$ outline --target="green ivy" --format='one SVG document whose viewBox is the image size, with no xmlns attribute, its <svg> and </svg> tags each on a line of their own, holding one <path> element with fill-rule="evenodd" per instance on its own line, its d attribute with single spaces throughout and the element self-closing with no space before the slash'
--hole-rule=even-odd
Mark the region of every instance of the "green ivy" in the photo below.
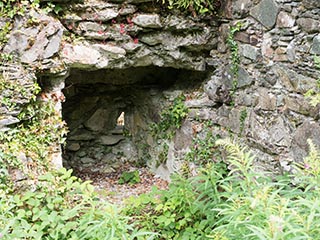
<svg viewBox="0 0 320 240">
<path fill-rule="evenodd" d="M 172 105 L 168 108 L 161 112 L 160 119 L 161 117 L 160 122 L 152 124 L 151 125 L 151 129 L 152 135 L 159 139 L 170 139 L 173 137 L 174 133 L 175 130 L 180 128 L 184 119 L 187 117 L 188 113 L 188 108 L 184 105 L 185 97 L 184 95 L 180 95 L 179 97 L 175 98 Z"/>
<path fill-rule="evenodd" d="M 189 162 L 195 163 L 201 166 L 204 166 L 209 163 L 217 159 L 219 152 L 215 144 L 216 140 L 220 138 L 220 136 L 218 135 L 213 135 L 212 123 L 209 121 L 205 121 L 204 126 L 203 133 L 204 137 L 201 137 L 197 136 L 197 137 L 193 139 L 193 143 L 190 150 L 191 151 L 186 154 L 186 161 Z"/>
<path fill-rule="evenodd" d="M 229 36 L 228 34 L 227 42 L 229 46 L 231 54 L 231 70 L 233 77 L 232 83 L 231 96 L 233 96 L 237 88 L 238 84 L 238 76 L 240 60 L 238 45 L 234 38 L 235 34 L 241 30 L 242 25 L 239 21 L 235 26 L 231 26 L 230 29 Z"/>
</svg>

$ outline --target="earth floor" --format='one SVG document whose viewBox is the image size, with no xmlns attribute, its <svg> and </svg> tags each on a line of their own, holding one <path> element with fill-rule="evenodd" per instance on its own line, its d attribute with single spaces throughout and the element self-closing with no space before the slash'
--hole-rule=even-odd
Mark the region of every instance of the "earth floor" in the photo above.
<svg viewBox="0 0 320 240">
<path fill-rule="evenodd" d="M 92 181 L 92 185 L 95 187 L 96 191 L 101 198 L 106 200 L 113 204 L 122 205 L 125 199 L 127 199 L 132 196 L 138 196 L 144 193 L 150 192 L 154 186 L 160 189 L 168 189 L 168 182 L 151 173 L 149 169 L 145 167 L 136 167 L 129 164 L 124 164 L 111 173 L 105 173 L 93 172 L 88 169 L 83 169 L 80 171 L 75 170 L 75 175 L 85 181 Z M 133 184 L 128 183 L 120 184 L 119 180 L 124 172 L 132 172 L 134 171 L 138 171 L 140 179 L 140 182 Z"/>
</svg>

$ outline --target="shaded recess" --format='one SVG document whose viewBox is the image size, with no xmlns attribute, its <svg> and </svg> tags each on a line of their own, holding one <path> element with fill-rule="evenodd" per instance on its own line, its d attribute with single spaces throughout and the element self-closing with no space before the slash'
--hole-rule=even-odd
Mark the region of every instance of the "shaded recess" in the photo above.
<svg viewBox="0 0 320 240">
<path fill-rule="evenodd" d="M 64 160 L 64 167 L 73 168 L 75 172 L 88 170 L 92 172 L 109 173 L 125 162 L 144 164 L 148 161 L 148 150 L 146 146 L 152 145 L 152 138 L 149 132 L 150 123 L 159 121 L 161 109 L 169 105 L 173 95 L 180 90 L 185 92 L 199 87 L 206 78 L 207 73 L 182 69 L 151 67 L 137 67 L 133 68 L 90 71 L 75 69 L 71 70 L 70 75 L 65 82 L 66 86 L 64 92 L 66 99 L 62 107 L 63 118 L 67 123 L 69 130 L 63 156 Z"/>
</svg>

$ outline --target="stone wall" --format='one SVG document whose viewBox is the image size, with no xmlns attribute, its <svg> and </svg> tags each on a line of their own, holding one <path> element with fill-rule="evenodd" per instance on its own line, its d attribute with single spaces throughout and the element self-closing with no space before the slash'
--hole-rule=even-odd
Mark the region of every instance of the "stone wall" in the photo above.
<svg viewBox="0 0 320 240">
<path fill-rule="evenodd" d="M 84 140 L 72 135 L 73 130 L 90 131 L 100 141 L 102 136 L 110 136 L 110 126 L 128 104 L 123 102 L 118 106 L 114 106 L 114 98 L 127 96 L 126 102 L 135 102 L 136 115 L 128 111 L 127 122 L 141 118 L 143 127 L 137 127 L 137 121 L 130 124 L 132 143 L 138 158 L 144 158 L 153 169 L 164 176 L 177 168 L 192 145 L 192 139 L 203 138 L 207 130 L 223 137 L 233 136 L 258 155 L 257 166 L 276 172 L 290 169 L 291 161 L 300 161 L 308 151 L 306 140 L 310 137 L 316 145 L 320 145 L 319 106 L 312 107 L 303 95 L 310 89 L 318 90 L 317 81 L 320 75 L 314 64 L 313 55 L 320 54 L 320 4 L 318 0 L 223 0 L 220 16 L 194 16 L 174 10 L 170 11 L 149 0 L 133 0 L 129 2 L 88 0 L 83 3 L 70 4 L 65 1 L 58 1 L 64 8 L 63 14 L 53 17 L 30 10 L 25 17 L 17 17 L 7 43 L 1 51 L 14 55 L 16 60 L 32 68 L 44 92 L 57 99 L 57 111 L 62 112 L 61 102 L 65 101 L 66 120 L 72 130 L 68 140 L 80 140 L 68 146 L 74 154 L 89 158 L 89 153 L 83 153 L 92 139 Z M 189 109 L 188 116 L 172 140 L 166 140 L 167 150 L 156 139 L 150 139 L 147 125 L 153 121 L 157 122 L 161 111 L 182 92 L 187 96 L 185 104 Z M 191 84 L 181 79 L 163 88 L 159 82 L 165 78 L 158 78 L 153 84 L 160 86 L 154 94 L 148 80 L 144 80 L 143 67 L 148 71 L 148 67 L 170 68 L 182 71 L 192 70 L 199 84 Z M 230 29 L 239 23 L 242 27 L 233 35 L 238 47 L 239 64 L 237 73 L 233 73 L 232 52 L 228 44 Z M 100 160 L 108 153 L 93 147 L 94 159 L 98 155 Z M 97 111 L 104 113 L 98 122 L 90 121 Z M 5 112 L 5 127 L 10 127 L 10 119 L 15 117 Z M 136 82 L 140 82 L 141 91 L 134 91 Z M 156 164 L 164 152 L 166 160 Z M 147 104 L 146 108 L 139 108 L 139 101 Z M 152 114 L 144 116 L 146 109 L 152 109 Z M 210 128 L 203 127 L 207 121 L 211 122 Z M 76 113 L 74 119 L 70 120 L 73 109 Z M 85 95 L 77 94 L 84 89 Z M 67 95 L 65 100 L 62 94 L 62 90 Z M 116 75 L 111 74 L 116 69 Z"/>
</svg>

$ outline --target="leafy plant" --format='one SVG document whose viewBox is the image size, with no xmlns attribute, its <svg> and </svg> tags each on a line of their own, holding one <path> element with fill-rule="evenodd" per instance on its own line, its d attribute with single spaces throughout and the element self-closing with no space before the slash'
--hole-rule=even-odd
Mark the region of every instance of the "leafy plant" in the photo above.
<svg viewBox="0 0 320 240">
<path fill-rule="evenodd" d="M 212 1 L 206 0 L 162 0 L 162 4 L 167 4 L 169 9 L 177 8 L 178 9 L 186 10 L 186 9 L 191 11 L 195 17 L 196 14 L 211 14 L 216 12 L 216 9 L 220 2 L 221 1 L 216 0 Z"/>
<path fill-rule="evenodd" d="M 118 182 L 120 183 L 118 184 L 122 184 L 129 183 L 131 185 L 133 185 L 140 182 L 141 180 L 140 181 L 139 171 L 137 170 L 129 172 L 124 172 L 122 173 Z"/>
<path fill-rule="evenodd" d="M 39 176 L 36 189 L 30 190 L 20 194 L 5 194 L 0 189 L 0 233 L 3 239 L 94 239 L 98 240 L 105 239 L 136 239 L 140 237 L 150 235 L 149 233 L 137 232 L 132 225 L 128 223 L 129 219 L 119 213 L 116 207 L 106 202 L 101 201 L 95 196 L 93 186 L 88 182 L 81 182 L 75 177 L 71 176 L 71 170 L 62 169 L 58 171 Z"/>
<path fill-rule="evenodd" d="M 159 235 L 158 239 L 214 239 L 218 240 L 259 239 L 263 240 L 270 239 L 288 240 L 295 239 L 317 239 L 320 233 L 320 207 L 319 177 L 320 167 L 319 150 L 309 141 L 311 152 L 302 164 L 297 165 L 295 174 L 285 174 L 281 176 L 275 176 L 270 173 L 256 172 L 253 165 L 255 158 L 249 151 L 228 139 L 219 140 L 215 143 L 227 152 L 227 157 L 224 162 L 220 161 L 207 164 L 197 176 L 186 179 L 179 177 L 173 179 L 168 191 L 157 191 L 150 195 L 145 195 L 134 201 L 137 205 L 127 206 L 126 213 L 132 216 L 140 228 L 145 230 L 156 229 Z"/>
<path fill-rule="evenodd" d="M 219 153 L 218 148 L 217 148 L 215 143 L 216 141 L 219 137 L 219 135 L 213 135 L 213 131 L 210 123 L 206 123 L 203 132 L 204 130 L 204 137 L 199 137 L 199 136 L 193 139 L 193 143 L 190 150 L 191 151 L 186 154 L 186 159 L 188 162 L 192 162 L 197 164 L 201 166 L 205 166 L 206 164 L 216 160 L 217 156 Z"/>
<path fill-rule="evenodd" d="M 173 100 L 173 104 L 168 108 L 161 112 L 161 118 L 159 123 L 155 123 L 151 125 L 151 130 L 152 134 L 158 138 L 167 139 L 171 139 L 173 136 L 173 131 L 180 128 L 182 124 L 182 122 L 186 117 L 188 113 L 188 109 L 184 104 L 185 98 L 183 94 Z"/>
<path fill-rule="evenodd" d="M 238 74 L 240 61 L 238 45 L 234 38 L 235 34 L 241 30 L 242 25 L 239 21 L 235 26 L 231 26 L 230 29 L 230 31 L 227 39 L 227 43 L 229 46 L 231 53 L 231 71 L 233 75 L 232 87 L 231 92 L 231 96 L 233 96 L 237 88 L 238 82 Z"/>
</svg>

